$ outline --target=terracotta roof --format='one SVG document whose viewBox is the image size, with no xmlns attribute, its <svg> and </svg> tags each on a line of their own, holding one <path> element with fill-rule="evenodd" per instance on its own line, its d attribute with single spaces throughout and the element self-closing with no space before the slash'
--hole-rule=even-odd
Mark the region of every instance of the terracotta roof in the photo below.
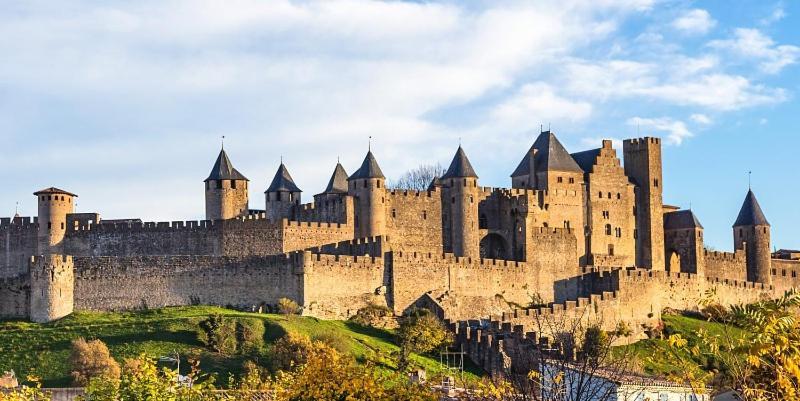
<svg viewBox="0 0 800 401">
<path fill-rule="evenodd" d="M 219 154 L 217 159 L 208 177 L 203 181 L 216 180 L 242 180 L 249 181 L 244 175 L 234 168 L 224 149 L 222 149 Z"/>
<path fill-rule="evenodd" d="M 530 174 L 530 168 L 529 157 L 536 151 L 534 158 L 534 171 L 550 171 L 585 172 L 581 168 L 558 140 L 554 134 L 548 130 L 540 134 L 525 156 L 511 175 L 513 177 Z"/>
<path fill-rule="evenodd" d="M 761 225 L 770 225 L 763 213 L 757 200 L 752 190 L 748 190 L 748 192 L 742 206 L 735 222 L 732 226 Z"/>
<path fill-rule="evenodd" d="M 359 169 L 352 175 L 347 179 L 350 180 L 354 179 L 373 178 L 385 178 L 373 154 L 369 150 L 366 156 Z"/>
<path fill-rule="evenodd" d="M 61 189 L 54 187 L 50 187 L 38 191 L 33 193 L 33 195 L 37 195 L 36 196 L 44 194 L 63 194 L 68 195 L 73 197 L 77 197 L 77 195 Z"/>
<path fill-rule="evenodd" d="M 265 192 L 302 192 L 297 186 L 283 163 L 281 163 L 269 187 Z"/>
<path fill-rule="evenodd" d="M 462 147 L 459 146 L 455 155 L 454 156 L 448 169 L 442 177 L 442 179 L 460 177 L 478 177 L 475 172 Z"/>
</svg>

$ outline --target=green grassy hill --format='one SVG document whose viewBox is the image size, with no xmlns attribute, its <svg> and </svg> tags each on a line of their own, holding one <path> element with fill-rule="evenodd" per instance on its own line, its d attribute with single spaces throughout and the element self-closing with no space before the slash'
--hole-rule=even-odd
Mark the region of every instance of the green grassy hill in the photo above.
<svg viewBox="0 0 800 401">
<path fill-rule="evenodd" d="M 207 351 L 198 340 L 196 333 L 198 322 L 213 314 L 219 314 L 233 319 L 252 318 L 262 320 L 265 326 L 265 354 L 268 355 L 268 346 L 287 332 L 303 333 L 312 338 L 323 335 L 338 338 L 339 346 L 362 362 L 370 360 L 383 371 L 395 370 L 396 365 L 391 354 L 399 348 L 393 343 L 393 332 L 361 326 L 351 322 L 322 320 L 305 317 L 247 313 L 216 307 L 197 306 L 165 308 L 136 312 L 109 313 L 103 312 L 77 312 L 56 322 L 44 324 L 15 321 L 0 322 L 0 371 L 13 369 L 21 380 L 30 374 L 41 378 L 45 387 L 69 386 L 71 382 L 68 360 L 73 338 L 101 339 L 108 345 L 113 357 L 119 361 L 144 354 L 155 358 L 177 352 L 183 356 L 191 354 L 200 356 L 202 371 L 218 374 L 217 383 L 226 383 L 229 374 L 239 374 L 246 357 L 239 355 L 225 356 Z M 415 356 L 415 361 L 427 369 L 429 377 L 445 370 L 436 356 Z M 466 377 L 472 380 L 482 373 L 470 365 Z"/>
</svg>

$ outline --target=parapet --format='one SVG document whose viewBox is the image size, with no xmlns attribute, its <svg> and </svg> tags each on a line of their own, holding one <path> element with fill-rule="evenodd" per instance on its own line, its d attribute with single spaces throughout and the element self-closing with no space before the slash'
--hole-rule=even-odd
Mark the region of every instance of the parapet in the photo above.
<svg viewBox="0 0 800 401">
<path fill-rule="evenodd" d="M 336 255 L 365 256 L 380 256 L 391 247 L 389 245 L 390 241 L 388 236 L 376 236 L 374 237 L 369 237 L 323 245 L 307 249 L 314 253 Z"/>
<path fill-rule="evenodd" d="M 419 252 L 410 252 L 399 250 L 393 250 L 392 255 L 393 260 L 397 260 L 418 263 L 440 263 L 458 265 L 465 268 L 494 268 L 498 267 L 505 268 L 527 268 L 528 263 L 510 260 L 460 257 L 450 253 L 439 254 Z"/>
<path fill-rule="evenodd" d="M 661 139 L 656 137 L 643 137 L 639 138 L 624 139 L 623 146 L 634 149 L 643 149 L 648 147 L 651 145 L 658 145 L 661 143 Z"/>
<path fill-rule="evenodd" d="M 38 218 L 34 216 L 35 217 L 25 216 L 14 218 L 5 217 L 0 219 L 0 230 L 28 229 L 33 228 L 37 228 L 37 224 Z"/>
</svg>

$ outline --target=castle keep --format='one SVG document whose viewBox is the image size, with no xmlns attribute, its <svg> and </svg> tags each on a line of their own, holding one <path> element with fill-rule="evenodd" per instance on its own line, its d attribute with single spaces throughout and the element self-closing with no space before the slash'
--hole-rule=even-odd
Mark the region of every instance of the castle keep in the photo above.
<svg viewBox="0 0 800 401">
<path fill-rule="evenodd" d="M 274 305 L 284 296 L 299 302 L 305 315 L 341 319 L 370 304 L 386 305 L 398 315 L 415 306 L 425 306 L 450 319 L 471 319 L 493 316 L 514 325 L 526 325 L 526 316 L 543 311 L 528 308 L 534 298 L 548 304 L 546 313 L 571 313 L 594 304 L 593 313 L 642 325 L 659 318 L 662 308 L 696 309 L 704 293 L 712 288 L 721 303 L 751 302 L 800 285 L 800 258 L 770 253 L 770 226 L 752 191 L 748 192 L 733 226 L 734 253 L 712 252 L 703 247 L 703 227 L 693 212 L 662 204 L 661 140 L 650 137 L 624 140 L 621 156 L 607 139 L 600 148 L 570 154 L 552 132 L 542 132 L 512 172 L 510 189 L 482 187 L 465 151 L 459 146 L 446 172 L 423 191 L 390 190 L 376 158 L 370 150 L 357 170 L 350 175 L 337 163 L 326 188 L 304 204 L 301 191 L 282 162 L 264 193 L 263 209 L 254 208 L 262 200 L 249 200 L 249 181 L 222 150 L 205 182 L 205 221 L 143 222 L 139 220 L 105 220 L 97 213 L 74 213 L 76 194 L 54 187 L 37 191 L 38 216 L 0 219 L 0 317 L 48 322 L 78 310 L 120 310 L 174 305 L 213 304 L 254 310 Z"/>
</svg>

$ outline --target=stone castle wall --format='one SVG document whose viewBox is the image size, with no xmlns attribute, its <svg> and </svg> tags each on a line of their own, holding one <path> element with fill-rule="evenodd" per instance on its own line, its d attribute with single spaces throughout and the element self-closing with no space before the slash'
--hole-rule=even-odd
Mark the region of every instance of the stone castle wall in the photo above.
<svg viewBox="0 0 800 401">
<path fill-rule="evenodd" d="M 394 244 L 403 249 L 412 249 L 423 252 L 443 253 L 442 209 L 441 192 L 437 191 L 386 191 L 386 230 L 385 234 L 391 237 Z"/>
<path fill-rule="evenodd" d="M 387 291 L 388 279 L 383 258 L 368 256 L 358 256 L 326 255 L 305 253 L 303 297 L 304 297 L 304 313 L 317 317 L 338 319 L 347 318 L 355 314 L 359 309 L 371 304 L 387 306 Z"/>
<path fill-rule="evenodd" d="M 0 219 L 0 278 L 5 277 L 15 277 L 21 274 L 27 274 L 29 258 L 37 253 L 37 241 L 38 231 L 36 222 L 36 218 L 26 217 L 22 217 L 16 219 L 13 225 L 10 218 L 4 218 Z"/>
<path fill-rule="evenodd" d="M 772 272 L 771 270 L 773 284 L 778 292 L 781 293 L 793 288 L 800 288 L 800 260 L 772 259 L 771 262 Z"/>
<path fill-rule="evenodd" d="M 744 251 L 740 250 L 733 253 L 729 252 L 724 252 L 704 250 L 706 275 L 707 277 L 724 279 L 743 282 L 746 281 L 746 259 Z"/>
<path fill-rule="evenodd" d="M 0 278 L 0 318 L 25 319 L 29 317 L 30 305 L 30 277 L 26 274 L 21 276 Z"/>
<path fill-rule="evenodd" d="M 80 257 L 75 257 L 75 308 L 81 310 L 126 310 L 167 306 L 201 304 L 249 308 L 264 304 L 276 304 L 279 298 L 286 297 L 302 303 L 302 268 L 302 252 L 285 255 L 271 256 L 225 257 L 205 255 L 179 256 Z"/>
</svg>

